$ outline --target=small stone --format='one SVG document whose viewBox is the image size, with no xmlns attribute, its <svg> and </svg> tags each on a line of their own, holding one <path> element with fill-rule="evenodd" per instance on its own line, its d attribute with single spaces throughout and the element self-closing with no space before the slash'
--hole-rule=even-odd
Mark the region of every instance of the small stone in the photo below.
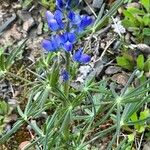
<svg viewBox="0 0 150 150">
<path fill-rule="evenodd" d="M 41 35 L 43 30 L 43 22 L 40 22 L 37 28 L 37 35 Z"/>
<path fill-rule="evenodd" d="M 4 2 L 4 0 L 2 6 L 5 8 L 7 8 L 11 5 L 7 2 Z"/>
<path fill-rule="evenodd" d="M 12 8 L 16 10 L 18 10 L 22 8 L 21 4 L 13 3 Z"/>
<path fill-rule="evenodd" d="M 113 81 L 124 86 L 125 86 L 127 82 L 129 77 L 125 74 L 119 73 L 114 75 L 113 75 L 111 79 L 113 80 L 111 81 Z"/>
<path fill-rule="evenodd" d="M 27 11 L 18 10 L 17 13 L 18 17 L 23 21 L 25 22 L 26 21 L 30 18 L 31 18 L 31 14 Z"/>
<path fill-rule="evenodd" d="M 131 3 L 129 3 L 127 4 L 127 8 L 131 8 L 129 7 L 136 8 L 140 8 L 140 4 L 135 2 Z"/>
<path fill-rule="evenodd" d="M 105 72 L 107 75 L 111 75 L 117 73 L 121 71 L 121 68 L 119 67 L 113 66 L 109 66 L 105 71 Z"/>
<path fill-rule="evenodd" d="M 101 8 L 102 5 L 104 0 L 93 0 L 93 7 L 96 8 Z"/>
<path fill-rule="evenodd" d="M 147 142 L 145 145 L 144 143 L 143 150 L 150 150 L 150 142 Z"/>
<path fill-rule="evenodd" d="M 27 145 L 30 144 L 30 141 L 26 141 L 22 142 L 19 146 L 19 150 L 24 150 Z"/>
<path fill-rule="evenodd" d="M 32 17 L 30 18 L 26 21 L 23 23 L 23 30 L 27 32 L 35 25 L 34 19 Z"/>
<path fill-rule="evenodd" d="M 7 32 L 10 32 L 10 36 L 17 40 L 20 40 L 22 35 L 19 31 L 18 32 L 17 26 L 18 25 L 14 24 L 10 31 Z"/>
<path fill-rule="evenodd" d="M 89 4 L 92 3 L 93 0 L 87 0 L 85 1 Z"/>
<path fill-rule="evenodd" d="M 97 75 L 95 75 L 98 80 L 100 79 L 103 73 L 104 67 L 104 62 L 101 60 L 97 60 L 99 61 L 95 62 L 94 66 L 94 70 L 96 74 Z"/>
<path fill-rule="evenodd" d="M 138 44 L 137 46 L 137 50 L 138 48 L 142 53 L 146 54 L 150 54 L 150 46 L 149 46 L 145 44 Z"/>
</svg>

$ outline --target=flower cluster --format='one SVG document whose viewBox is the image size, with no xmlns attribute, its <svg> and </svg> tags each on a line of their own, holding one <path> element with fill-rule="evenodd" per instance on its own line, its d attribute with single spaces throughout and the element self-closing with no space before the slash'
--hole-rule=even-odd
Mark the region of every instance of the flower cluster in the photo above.
<svg viewBox="0 0 150 150">
<path fill-rule="evenodd" d="M 44 39 L 42 42 L 42 46 L 46 51 L 51 52 L 56 52 L 60 50 L 64 50 L 66 52 L 72 52 L 73 48 L 73 46 L 76 42 L 77 40 L 77 36 L 87 28 L 92 22 L 92 18 L 87 15 L 80 15 L 80 14 L 73 11 L 73 7 L 78 5 L 79 1 L 79 0 L 74 1 L 70 0 L 56 0 L 56 6 L 57 8 L 55 12 L 53 13 L 49 11 L 46 12 L 45 17 L 47 21 L 49 29 L 52 31 L 53 31 L 53 35 L 49 38 L 51 39 Z M 87 63 L 91 60 L 91 57 L 88 55 L 83 53 L 83 48 L 79 48 L 81 49 L 76 50 L 71 58 L 75 61 L 82 64 Z M 65 78 L 67 77 L 66 73 L 63 72 L 63 74 L 65 74 Z"/>
</svg>

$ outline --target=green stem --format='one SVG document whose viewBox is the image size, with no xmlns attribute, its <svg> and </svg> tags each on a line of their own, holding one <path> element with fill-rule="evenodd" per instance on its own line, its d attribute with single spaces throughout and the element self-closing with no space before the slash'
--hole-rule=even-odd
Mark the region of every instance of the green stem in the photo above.
<svg viewBox="0 0 150 150">
<path fill-rule="evenodd" d="M 67 52 L 65 52 L 66 58 L 66 70 L 70 76 L 70 54 Z M 68 98 L 69 92 L 69 88 L 70 80 L 69 79 L 65 82 L 64 87 L 64 92 L 67 98 Z"/>
</svg>

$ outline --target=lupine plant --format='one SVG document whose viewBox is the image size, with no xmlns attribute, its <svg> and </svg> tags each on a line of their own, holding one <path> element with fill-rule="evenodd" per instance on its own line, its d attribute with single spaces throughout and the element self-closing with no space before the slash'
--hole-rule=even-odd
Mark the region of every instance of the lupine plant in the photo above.
<svg viewBox="0 0 150 150">
<path fill-rule="evenodd" d="M 133 141 L 129 142 L 127 136 L 121 138 L 121 129 L 128 130 L 132 130 L 132 126 L 138 123 L 132 119 L 132 115 L 136 112 L 138 112 L 145 103 L 149 102 L 150 98 L 148 92 L 150 91 L 149 86 L 150 81 L 148 80 L 144 83 L 135 89 L 133 88 L 128 88 L 132 81 L 137 74 L 137 70 L 134 71 L 126 85 L 120 93 L 115 91 L 116 86 L 112 83 L 108 89 L 107 81 L 103 81 L 95 82 L 95 71 L 90 74 L 82 85 L 73 86 L 73 82 L 77 75 L 79 66 L 90 63 L 91 59 L 91 55 L 87 53 L 85 47 L 76 48 L 76 44 L 79 38 L 87 33 L 92 35 L 93 34 L 104 26 L 105 22 L 110 16 L 114 14 L 119 7 L 123 2 L 123 0 L 117 1 L 107 13 L 103 17 L 104 4 L 95 22 L 90 16 L 82 15 L 75 11 L 75 6 L 79 5 L 79 1 L 63 0 L 56 0 L 56 11 L 53 13 L 48 10 L 45 14 L 45 18 L 48 24 L 48 26 L 51 32 L 51 36 L 43 40 L 41 44 L 44 51 L 43 55 L 39 61 L 35 65 L 34 72 L 30 70 L 36 77 L 35 82 L 30 82 L 31 88 L 28 94 L 28 101 L 24 110 L 21 110 L 20 106 L 17 106 L 18 113 L 20 117 L 13 126 L 10 131 L 6 131 L 0 139 L 0 143 L 3 143 L 24 124 L 28 124 L 28 129 L 32 135 L 31 143 L 26 146 L 25 149 L 33 148 L 39 150 L 43 149 L 44 150 L 58 149 L 63 150 L 69 149 L 74 150 L 82 150 L 89 149 L 90 144 L 94 145 L 94 142 L 108 135 L 113 133 L 112 139 L 108 144 L 107 150 L 115 149 L 116 150 L 120 148 L 125 149 L 133 144 Z M 139 123 L 146 123 L 149 117 L 139 117 L 138 121 Z M 109 126 L 105 128 L 102 127 L 107 123 L 111 121 Z M 148 127 L 144 124 L 144 129 L 145 131 Z"/>
</svg>

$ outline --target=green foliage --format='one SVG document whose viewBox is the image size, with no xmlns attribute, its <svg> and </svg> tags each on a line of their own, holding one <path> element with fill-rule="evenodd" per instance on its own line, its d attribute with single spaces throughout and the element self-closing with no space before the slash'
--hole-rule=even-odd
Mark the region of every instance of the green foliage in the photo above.
<svg viewBox="0 0 150 150">
<path fill-rule="evenodd" d="M 149 0 L 140 0 L 141 6 L 141 8 L 128 7 L 128 8 L 123 11 L 123 13 L 125 17 L 122 21 L 123 26 L 130 30 L 136 38 L 138 42 L 143 42 L 148 38 L 150 37 L 150 7 Z"/>
<path fill-rule="evenodd" d="M 5 119 L 7 119 L 7 116 L 9 112 L 9 108 L 8 104 L 4 101 L 0 100 L 0 134 L 1 136 L 5 123 Z"/>
<path fill-rule="evenodd" d="M 138 120 L 130 120 L 134 113 L 141 109 L 142 105 L 149 101 L 150 96 L 146 94 L 150 91 L 150 89 L 145 87 L 150 84 L 149 80 L 144 83 L 135 89 L 128 88 L 128 87 L 136 72 L 135 70 L 129 81 L 121 93 L 115 93 L 115 85 L 110 87 L 110 89 L 107 88 L 107 82 L 105 81 L 95 82 L 94 78 L 95 74 L 91 74 L 87 79 L 83 85 L 78 88 L 70 87 L 69 89 L 68 98 L 64 93 L 64 86 L 59 80 L 57 76 L 59 73 L 58 67 L 55 63 L 58 59 L 56 58 L 60 56 L 54 53 L 47 56 L 43 56 L 35 66 L 37 72 L 33 73 L 37 76 L 37 82 L 31 90 L 29 96 L 28 102 L 23 112 L 18 105 L 17 107 L 20 117 L 16 123 L 15 123 L 13 128 L 0 139 L 1 143 L 8 139 L 19 127 L 25 123 L 29 124 L 32 129 L 36 134 L 36 139 L 30 144 L 25 148 L 28 149 L 34 145 L 38 146 L 38 145 L 42 146 L 45 150 L 54 148 L 55 149 L 85 149 L 88 144 L 93 142 L 99 138 L 106 136 L 116 130 L 114 137 L 115 139 L 119 133 L 122 127 L 132 125 L 136 126 L 137 122 L 140 122 L 140 129 L 147 121 L 149 117 L 147 112 L 146 115 L 142 112 Z M 93 130 L 104 124 L 112 116 L 114 116 L 113 120 L 115 124 L 108 128 L 98 132 L 93 132 Z M 36 120 L 36 119 L 41 117 L 41 112 L 50 112 L 51 112 L 49 116 L 45 118 L 44 123 L 39 125 Z M 120 141 L 119 147 L 129 147 L 131 144 L 127 139 Z M 114 140 L 112 140 L 107 148 L 112 147 Z M 40 75 L 43 69 L 46 73 L 42 76 Z M 89 134 L 91 134 L 90 139 L 87 138 Z M 100 116 L 100 119 L 97 119 L 97 116 Z M 144 125 L 144 129 L 147 127 Z M 32 120 L 29 119 L 32 117 Z"/>
<path fill-rule="evenodd" d="M 24 149 L 28 150 L 30 147 L 34 146 L 38 149 L 48 150 L 53 149 L 62 149 L 81 150 L 88 149 L 88 144 L 96 143 L 95 141 L 101 138 L 107 137 L 111 134 L 113 136 L 107 148 L 108 150 L 112 149 L 119 150 L 121 149 L 128 150 L 132 148 L 132 144 L 136 136 L 131 131 L 133 127 L 141 133 L 148 128 L 147 123 L 149 120 L 149 111 L 146 109 L 143 110 L 143 106 L 150 101 L 150 94 L 149 96 L 150 88 L 150 79 L 144 82 L 136 88 L 132 87 L 132 82 L 137 73 L 137 70 L 133 71 L 136 65 L 139 70 L 146 70 L 150 63 L 147 59 L 146 62 L 141 54 L 135 61 L 132 56 L 125 54 L 121 57 L 117 57 L 117 64 L 133 72 L 125 86 L 121 91 L 116 92 L 117 86 L 114 84 L 109 85 L 105 79 L 98 82 L 95 81 L 95 74 L 94 70 L 87 78 L 83 84 L 78 85 L 74 85 L 71 79 L 76 77 L 78 66 L 71 61 L 70 62 L 70 76 L 72 77 L 67 83 L 67 88 L 65 87 L 66 83 L 62 82 L 60 78 L 60 68 L 64 62 L 64 56 L 59 53 L 49 53 L 44 55 L 32 66 L 34 71 L 30 71 L 35 75 L 35 81 L 30 83 L 32 85 L 27 92 L 28 101 L 23 111 L 18 105 L 17 110 L 19 116 L 17 121 L 13 126 L 11 130 L 3 134 L 0 138 L 0 143 L 3 143 L 24 124 L 28 124 L 34 133 L 34 138 L 28 146 Z M 86 33 L 94 33 L 103 27 L 111 15 L 114 14 L 124 1 L 122 0 L 117 0 L 108 12 L 103 17 L 104 4 L 99 14 L 97 19 L 92 28 L 87 30 Z M 11 56 L 6 57 L 2 49 L 0 52 L 0 57 L 3 56 L 1 60 L 5 57 L 5 61 L 1 61 L 6 71 L 9 69 L 14 62 L 17 55 L 21 48 L 24 46 L 24 42 L 21 47 L 13 52 Z M 123 133 L 127 135 L 121 139 L 120 134 L 126 130 L 131 132 L 130 133 Z M 105 128 L 100 128 L 106 125 L 105 124 L 111 121 L 110 125 Z M 6 112 L 7 108 L 4 104 L 2 113 Z M 47 115 L 43 117 L 43 113 Z M 115 144 L 117 140 L 119 143 Z"/>
<path fill-rule="evenodd" d="M 115 58 L 117 59 L 117 64 L 122 67 L 122 68 L 127 69 L 130 71 L 132 71 L 134 68 L 134 61 L 131 55 L 127 54 L 124 54 L 123 56 Z"/>
<path fill-rule="evenodd" d="M 40 4 L 44 6 L 46 8 L 52 10 L 54 10 L 55 7 L 54 0 L 37 0 L 39 1 L 35 0 L 23 0 L 22 3 L 21 2 L 23 8 L 29 8 L 33 6 L 33 5 L 37 5 Z"/>
<path fill-rule="evenodd" d="M 130 70 L 128 71 L 133 71 L 135 67 L 136 68 L 139 69 L 137 70 L 148 72 L 150 69 L 150 58 L 148 58 L 145 62 L 145 59 L 143 55 L 139 55 L 136 59 L 135 61 L 133 57 L 133 56 L 126 53 L 124 54 L 122 54 L 124 55 L 116 58 L 117 62 L 118 65 L 125 69 Z"/>
<path fill-rule="evenodd" d="M 26 40 L 24 40 L 21 44 L 21 45 L 16 48 L 12 50 L 11 51 L 9 54 L 5 54 L 4 51 L 4 49 L 2 48 L 0 48 L 0 77 L 1 77 L 7 73 L 7 70 L 8 72 L 10 68 L 14 63 L 17 58 L 18 56 L 19 58 L 19 55 L 22 51 L 23 47 L 24 48 Z"/>
<path fill-rule="evenodd" d="M 138 115 L 136 111 L 131 117 L 131 121 L 136 122 L 140 122 L 138 121 L 143 120 L 149 117 L 150 114 L 149 109 L 145 109 L 144 111 L 140 112 L 140 116 L 138 118 Z M 134 125 L 134 126 L 137 131 L 137 132 L 141 133 L 144 132 L 146 127 L 148 127 L 148 125 L 147 125 L 143 122 L 144 123 L 139 123 Z"/>
</svg>

